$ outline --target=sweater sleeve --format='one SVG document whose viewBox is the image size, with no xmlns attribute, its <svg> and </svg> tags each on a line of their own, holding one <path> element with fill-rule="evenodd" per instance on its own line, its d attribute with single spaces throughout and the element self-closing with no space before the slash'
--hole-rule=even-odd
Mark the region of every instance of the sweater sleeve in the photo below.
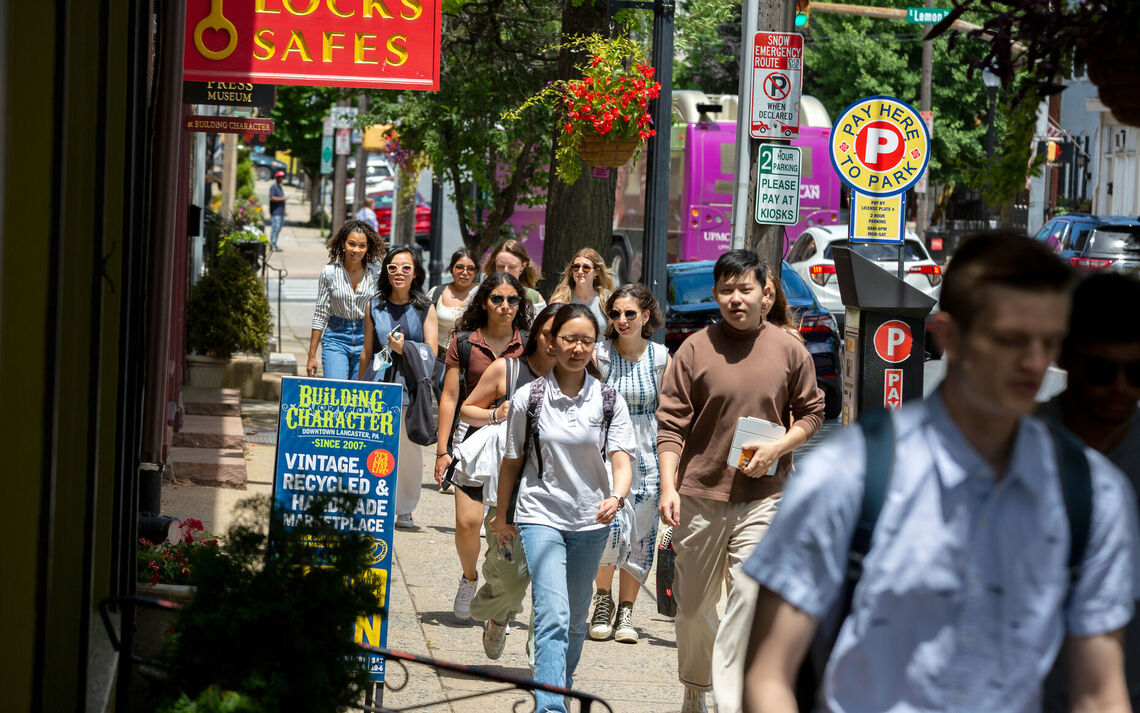
<svg viewBox="0 0 1140 713">
<path fill-rule="evenodd" d="M 814 363 L 809 353 L 803 345 L 798 345 L 799 358 L 789 371 L 789 408 L 794 418 L 794 423 L 802 427 L 807 433 L 808 439 L 812 438 L 822 425 L 825 408 L 825 397 L 817 382 Z"/>
<path fill-rule="evenodd" d="M 684 446 L 685 436 L 689 431 L 694 418 L 694 411 L 691 399 L 692 377 L 692 362 L 695 354 L 691 338 L 682 344 L 674 356 L 673 369 L 667 370 L 660 393 L 657 413 L 658 429 L 658 452 L 671 452 L 680 455 Z"/>
</svg>

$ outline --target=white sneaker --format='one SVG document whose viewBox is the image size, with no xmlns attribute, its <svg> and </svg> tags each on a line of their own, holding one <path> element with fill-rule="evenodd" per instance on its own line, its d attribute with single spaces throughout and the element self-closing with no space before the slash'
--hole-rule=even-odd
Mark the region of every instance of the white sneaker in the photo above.
<svg viewBox="0 0 1140 713">
<path fill-rule="evenodd" d="M 458 587 L 453 604 L 453 611 L 455 615 L 459 620 L 464 621 L 470 620 L 470 604 L 477 591 L 477 580 L 468 580 L 465 576 L 461 574 Z"/>
<path fill-rule="evenodd" d="M 632 603 L 624 602 L 619 605 L 614 632 L 614 640 L 623 643 L 637 643 L 639 637 L 636 629 L 634 628 L 632 620 Z"/>
<path fill-rule="evenodd" d="M 592 640 L 607 640 L 613 633 L 613 627 L 615 619 L 615 609 L 613 599 L 608 591 L 600 590 L 593 596 L 593 614 L 590 621 L 589 635 Z"/>
<path fill-rule="evenodd" d="M 704 698 L 704 692 L 697 689 L 685 686 L 681 713 L 707 713 L 707 709 Z"/>
<path fill-rule="evenodd" d="M 492 619 L 484 622 L 483 643 L 485 653 L 491 660 L 499 659 L 504 649 L 506 636 L 510 633 L 509 617 L 501 625 Z"/>
<path fill-rule="evenodd" d="M 396 529 L 411 530 L 416 528 L 411 513 L 406 513 L 402 514 L 397 514 L 394 526 Z"/>
</svg>

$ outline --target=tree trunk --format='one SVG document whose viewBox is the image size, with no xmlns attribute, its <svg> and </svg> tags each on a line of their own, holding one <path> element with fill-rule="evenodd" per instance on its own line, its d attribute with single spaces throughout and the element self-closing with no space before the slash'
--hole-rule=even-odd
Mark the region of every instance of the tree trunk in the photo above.
<svg viewBox="0 0 1140 713">
<path fill-rule="evenodd" d="M 323 211 L 323 207 L 321 203 L 321 175 L 319 171 L 319 167 L 315 169 L 310 169 L 306 167 L 305 173 L 308 180 L 309 197 L 310 207 L 310 221 L 320 215 Z"/>
<path fill-rule="evenodd" d="M 582 248 L 591 247 L 606 259 L 611 245 L 617 175 L 615 169 L 609 169 L 608 178 L 594 178 L 592 168 L 584 165 L 581 177 L 571 186 L 560 181 L 552 169 L 546 216 L 546 229 L 542 259 L 543 277 L 540 289 L 547 298 L 557 285 L 573 255 Z M 566 41 L 570 36 L 595 33 L 608 34 L 608 6 L 605 0 L 586 0 L 578 4 L 573 0 L 564 0 L 562 23 L 562 40 Z M 565 80 L 580 77 L 573 65 L 582 61 L 585 52 L 562 49 L 559 59 L 559 78 Z M 555 166 L 553 150 L 549 165 Z"/>
<path fill-rule="evenodd" d="M 395 197 L 393 215 L 396 222 L 396 231 L 395 240 L 396 244 L 409 245 L 414 244 L 415 213 L 415 199 L 418 182 L 418 173 L 407 171 L 402 168 L 396 167 L 401 172 L 399 191 Z"/>
</svg>

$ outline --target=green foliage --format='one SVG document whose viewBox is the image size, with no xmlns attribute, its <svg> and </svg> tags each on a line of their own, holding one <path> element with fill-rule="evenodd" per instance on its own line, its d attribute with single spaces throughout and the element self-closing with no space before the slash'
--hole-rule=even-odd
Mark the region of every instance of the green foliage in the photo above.
<svg viewBox="0 0 1140 713">
<path fill-rule="evenodd" d="M 741 0 L 693 0 L 678 7 L 676 22 L 674 88 L 697 90 L 712 94 L 737 94 L 739 85 L 739 65 L 741 22 Z"/>
<path fill-rule="evenodd" d="M 148 582 L 152 585 L 163 584 L 184 585 L 189 583 L 191 574 L 191 560 L 199 548 L 216 548 L 219 544 L 218 539 L 204 530 L 203 524 L 198 519 L 188 518 L 180 526 L 181 534 L 178 542 L 172 544 L 165 541 L 157 544 L 140 537 L 136 553 L 136 577 L 138 582 Z"/>
<path fill-rule="evenodd" d="M 174 703 L 160 709 L 159 713 L 265 713 L 265 708 L 248 696 L 232 691 L 224 691 L 212 686 L 202 692 L 195 700 L 183 693 Z"/>
<path fill-rule="evenodd" d="M 444 24 L 439 92 L 372 92 L 369 114 L 360 119 L 360 125 L 397 123 L 400 146 L 425 158 L 436 174 L 449 183 L 455 196 L 461 234 L 466 245 L 480 255 L 500 236 L 500 230 L 519 204 L 530 204 L 545 197 L 554 117 L 536 114 L 528 121 L 505 125 L 498 119 L 503 112 L 519 106 L 529 96 L 557 77 L 556 56 L 547 49 L 558 42 L 561 5 L 547 0 L 449 0 L 443 4 Z"/>
<path fill-rule="evenodd" d="M 195 559 L 191 582 L 196 588 L 195 600 L 179 613 L 175 634 L 163 657 L 168 669 L 168 700 L 193 700 L 212 688 L 241 693 L 249 707 L 230 710 L 282 713 L 334 713 L 357 701 L 365 685 L 370 685 L 365 666 L 352 637 L 356 617 L 381 611 L 378 591 L 369 575 L 374 542 L 356 535 L 338 533 L 321 518 L 327 507 L 351 513 L 360 498 L 316 497 L 307 511 L 307 521 L 287 530 L 267 497 L 244 500 L 238 522 L 228 531 L 223 551 L 202 552 Z M 175 708 L 171 711 L 210 711 L 227 709 L 213 707 Z"/>
<path fill-rule="evenodd" d="M 231 247 L 218 256 L 213 266 L 191 289 L 188 304 L 188 334 L 190 347 L 197 353 L 228 359 L 236 351 L 257 353 L 265 349 L 270 331 L 269 306 L 262 284 L 248 262 Z"/>
<path fill-rule="evenodd" d="M 268 115 L 275 123 L 273 134 L 268 135 L 266 141 L 266 152 L 287 151 L 300 161 L 305 172 L 315 181 L 319 176 L 321 144 L 324 117 L 328 114 L 332 105 L 348 93 L 340 88 L 298 86 L 277 86 L 277 102 Z"/>
<path fill-rule="evenodd" d="M 241 148 L 239 149 L 236 172 L 235 194 L 236 198 L 247 200 L 255 196 L 254 170 L 250 149 Z"/>
<path fill-rule="evenodd" d="M 222 236 L 218 242 L 216 253 L 219 256 L 223 255 L 226 251 L 241 243 L 269 243 L 269 238 L 263 232 L 247 229 L 242 229 Z"/>
</svg>

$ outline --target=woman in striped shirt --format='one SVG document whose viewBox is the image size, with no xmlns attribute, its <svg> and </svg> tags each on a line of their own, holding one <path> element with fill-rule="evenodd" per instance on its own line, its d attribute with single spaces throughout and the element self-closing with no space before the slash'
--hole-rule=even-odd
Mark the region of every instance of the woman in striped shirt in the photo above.
<svg viewBox="0 0 1140 713">
<path fill-rule="evenodd" d="M 320 343 L 324 378 L 347 379 L 356 377 L 364 338 L 363 321 L 376 290 L 380 262 L 383 256 L 383 242 L 376 230 L 363 221 L 349 220 L 344 223 L 328 243 L 329 262 L 320 273 L 305 374 L 311 377 L 317 376 L 317 347 Z"/>
</svg>

